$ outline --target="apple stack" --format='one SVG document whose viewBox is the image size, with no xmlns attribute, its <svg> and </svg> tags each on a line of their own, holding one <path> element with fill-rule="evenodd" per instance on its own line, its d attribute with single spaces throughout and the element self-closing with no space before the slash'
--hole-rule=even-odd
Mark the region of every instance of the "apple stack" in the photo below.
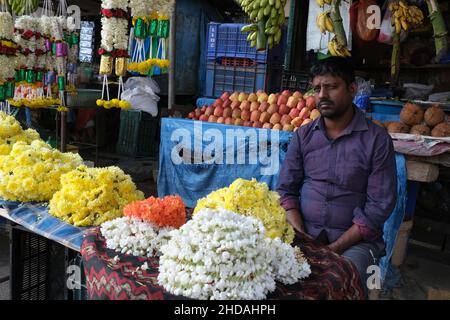
<svg viewBox="0 0 450 320">
<path fill-rule="evenodd" d="M 300 126 L 305 125 L 320 117 L 320 113 L 316 108 L 315 100 L 313 96 L 307 94 L 303 95 L 300 91 L 293 92 L 286 90 L 280 93 L 268 94 L 261 90 L 255 93 L 251 93 L 235 92 L 231 94 L 227 91 L 211 105 L 198 108 L 187 116 L 190 119 L 232 125 L 279 130 L 288 131 L 296 131 Z"/>
</svg>

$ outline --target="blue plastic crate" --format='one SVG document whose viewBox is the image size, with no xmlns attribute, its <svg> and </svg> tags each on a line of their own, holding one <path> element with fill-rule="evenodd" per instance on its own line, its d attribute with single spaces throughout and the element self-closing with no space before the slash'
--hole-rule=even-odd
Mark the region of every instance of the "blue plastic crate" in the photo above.
<svg viewBox="0 0 450 320">
<path fill-rule="evenodd" d="M 371 112 L 373 113 L 386 114 L 392 114 L 396 115 L 400 114 L 401 110 L 404 106 L 404 102 L 396 101 L 392 101 L 382 100 L 378 101 L 376 100 L 372 100 L 370 104 L 371 104 Z"/>
<path fill-rule="evenodd" d="M 246 24 L 236 24 L 226 23 L 224 24 L 212 22 L 208 26 L 208 37 L 207 60 L 209 61 L 224 57 L 235 58 L 246 58 L 251 59 L 259 63 L 275 63 L 282 64 L 284 61 L 284 55 L 286 39 L 284 31 L 283 36 L 279 45 L 273 47 L 273 49 L 259 52 L 254 48 L 250 47 L 250 44 L 247 40 L 248 33 L 243 33 L 239 30 Z"/>
<path fill-rule="evenodd" d="M 266 82 L 267 66 L 264 64 L 259 64 L 247 67 L 239 67 L 222 65 L 213 61 L 209 61 L 207 65 L 206 84 L 204 97 L 220 97 L 225 92 L 234 92 L 236 91 L 250 93 L 266 89 Z"/>
</svg>

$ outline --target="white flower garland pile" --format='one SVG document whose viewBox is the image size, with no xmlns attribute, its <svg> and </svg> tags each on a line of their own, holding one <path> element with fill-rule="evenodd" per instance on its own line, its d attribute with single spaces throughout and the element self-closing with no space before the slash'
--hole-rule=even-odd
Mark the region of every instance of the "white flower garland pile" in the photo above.
<svg viewBox="0 0 450 320">
<path fill-rule="evenodd" d="M 294 283 L 310 274 L 309 266 L 305 259 L 297 253 L 299 249 L 295 249 L 279 241 L 266 239 L 264 227 L 260 220 L 252 217 L 247 217 L 222 209 L 215 210 L 203 209 L 178 230 L 171 231 L 171 238 L 167 245 L 161 247 L 161 254 L 158 281 L 168 292 L 195 299 L 212 299 L 229 300 L 234 299 L 265 299 L 267 294 L 275 289 L 277 280 L 290 284 Z"/>
<path fill-rule="evenodd" d="M 118 252 L 135 256 L 144 256 L 151 257 L 155 255 L 160 255 L 160 250 L 161 246 L 167 243 L 170 239 L 169 234 L 174 228 L 160 228 L 148 222 L 145 222 L 137 218 L 123 217 L 102 223 L 100 230 L 102 234 L 105 238 L 107 247 Z"/>
</svg>

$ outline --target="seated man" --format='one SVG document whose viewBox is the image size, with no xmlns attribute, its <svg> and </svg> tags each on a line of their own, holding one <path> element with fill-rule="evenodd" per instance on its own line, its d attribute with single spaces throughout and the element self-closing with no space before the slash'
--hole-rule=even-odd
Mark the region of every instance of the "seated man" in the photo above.
<svg viewBox="0 0 450 320">
<path fill-rule="evenodd" d="M 366 282 L 368 277 L 367 268 L 375 264 L 384 251 L 383 226 L 395 207 L 397 191 L 397 180 L 395 154 L 392 141 L 386 130 L 366 119 L 364 113 L 351 103 L 357 90 L 353 68 L 349 62 L 343 58 L 333 57 L 321 61 L 312 67 L 311 72 L 316 103 L 322 116 L 309 124 L 301 127 L 294 135 L 290 144 L 280 173 L 277 190 L 281 197 L 281 204 L 287 212 L 288 221 L 296 230 L 312 236 L 335 252 L 352 261 L 359 271 L 365 290 L 367 290 Z"/>
</svg>

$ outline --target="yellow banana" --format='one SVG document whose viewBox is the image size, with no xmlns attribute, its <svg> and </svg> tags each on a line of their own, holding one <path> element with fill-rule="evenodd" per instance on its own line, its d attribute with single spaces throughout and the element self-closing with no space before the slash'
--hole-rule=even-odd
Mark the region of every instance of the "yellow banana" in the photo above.
<svg viewBox="0 0 450 320">
<path fill-rule="evenodd" d="M 397 34 L 400 34 L 401 30 L 401 23 L 399 19 L 395 19 L 395 30 Z"/>
</svg>

